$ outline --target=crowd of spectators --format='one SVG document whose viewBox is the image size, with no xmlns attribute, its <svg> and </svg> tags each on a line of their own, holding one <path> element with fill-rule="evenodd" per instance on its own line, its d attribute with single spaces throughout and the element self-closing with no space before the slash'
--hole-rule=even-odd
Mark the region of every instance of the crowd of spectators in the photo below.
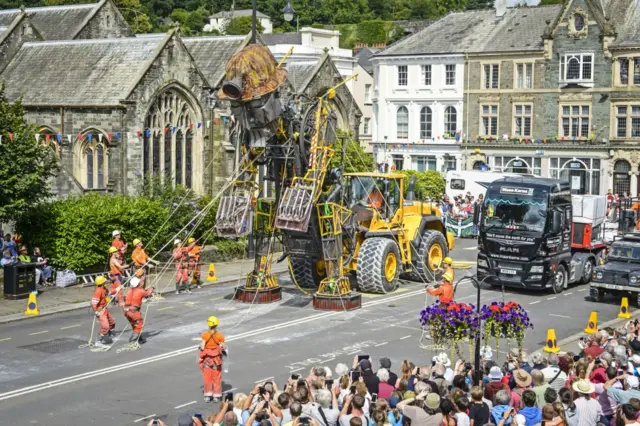
<svg viewBox="0 0 640 426">
<path fill-rule="evenodd" d="M 474 374 L 473 365 L 462 360 L 452 363 L 445 353 L 438 354 L 427 366 L 419 366 L 405 359 L 396 371 L 387 357 L 379 359 L 375 371 L 372 359 L 355 357 L 351 368 L 344 364 L 338 364 L 333 371 L 325 366 L 314 367 L 306 378 L 293 375 L 280 389 L 275 382 L 259 383 L 248 393 L 227 394 L 219 412 L 206 419 L 188 414 L 181 416 L 178 426 L 488 426 L 639 426 L 640 408 L 640 355 L 634 354 L 638 345 L 638 322 L 629 322 L 624 329 L 598 331 L 581 344 L 581 353 L 551 354 L 546 357 L 536 353 L 530 357 L 516 350 L 509 351 L 503 366 L 490 359 L 483 359 L 483 378 L 479 385 L 473 385 Z"/>
<path fill-rule="evenodd" d="M 4 234 L 2 245 L 2 257 L 0 260 L 0 266 L 12 265 L 19 263 L 34 263 L 36 267 L 36 284 L 46 286 L 53 285 L 54 268 L 49 264 L 49 259 L 43 257 L 38 247 L 34 247 L 32 255 L 29 255 L 27 247 L 23 245 L 19 245 L 20 239 L 15 237 L 12 239 L 10 234 Z"/>
</svg>

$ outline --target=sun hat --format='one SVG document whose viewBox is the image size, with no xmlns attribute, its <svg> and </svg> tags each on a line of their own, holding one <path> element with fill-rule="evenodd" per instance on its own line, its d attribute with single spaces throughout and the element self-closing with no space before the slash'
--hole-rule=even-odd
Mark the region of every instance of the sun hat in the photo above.
<svg viewBox="0 0 640 426">
<path fill-rule="evenodd" d="M 575 382 L 572 387 L 574 391 L 584 394 L 590 394 L 594 392 L 595 392 L 595 385 L 589 381 L 585 379 L 582 379 Z"/>
<path fill-rule="evenodd" d="M 425 401 L 425 405 L 429 408 L 434 410 L 439 408 L 440 404 L 440 396 L 436 393 L 429 393 L 426 398 Z"/>
<path fill-rule="evenodd" d="M 524 388 L 525 388 L 531 385 L 532 379 L 531 375 L 525 370 L 523 369 L 519 369 L 514 372 L 514 379 L 517 385 Z"/>
<path fill-rule="evenodd" d="M 435 357 L 435 361 L 438 363 L 442 364 L 446 367 L 450 367 L 451 363 L 447 354 L 443 352 L 441 353 Z"/>
<path fill-rule="evenodd" d="M 491 381 L 498 381 L 502 380 L 503 376 L 503 374 L 499 366 L 495 366 L 491 368 L 488 376 Z"/>
<path fill-rule="evenodd" d="M 632 389 L 637 389 L 640 385 L 640 381 L 638 377 L 634 376 L 629 376 L 626 378 L 626 382 L 628 386 Z"/>
</svg>

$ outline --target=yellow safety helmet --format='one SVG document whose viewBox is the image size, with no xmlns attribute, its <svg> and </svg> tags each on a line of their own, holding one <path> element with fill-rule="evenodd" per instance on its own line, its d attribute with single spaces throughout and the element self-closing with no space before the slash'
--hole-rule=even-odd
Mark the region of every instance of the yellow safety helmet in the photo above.
<svg viewBox="0 0 640 426">
<path fill-rule="evenodd" d="M 109 246 L 108 253 L 111 254 L 116 252 L 119 250 L 116 247 L 112 246 L 110 248 Z"/>
<path fill-rule="evenodd" d="M 195 238 L 192 237 L 188 239 L 188 244 L 190 244 L 194 242 L 195 242 Z"/>
<path fill-rule="evenodd" d="M 141 243 L 141 240 L 136 238 L 136 239 L 133 240 L 133 245 L 136 246 Z"/>
<path fill-rule="evenodd" d="M 451 282 L 453 279 L 453 277 L 451 273 L 450 272 L 447 272 L 443 275 L 443 279 L 446 281 Z"/>
<path fill-rule="evenodd" d="M 444 261 L 444 265 L 445 264 L 451 265 L 453 261 L 451 257 L 445 257 L 443 263 Z"/>
<path fill-rule="evenodd" d="M 219 325 L 219 321 L 217 317 L 215 316 L 211 316 L 207 319 L 207 323 L 209 327 L 216 327 Z"/>
<path fill-rule="evenodd" d="M 105 284 L 106 280 L 107 279 L 103 276 L 98 276 L 95 281 L 95 283 L 97 286 L 101 286 Z"/>
</svg>

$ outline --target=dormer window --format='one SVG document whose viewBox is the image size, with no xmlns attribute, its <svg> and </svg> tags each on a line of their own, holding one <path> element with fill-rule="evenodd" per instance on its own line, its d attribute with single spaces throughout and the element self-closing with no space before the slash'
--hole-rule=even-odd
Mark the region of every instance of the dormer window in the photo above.
<svg viewBox="0 0 640 426">
<path fill-rule="evenodd" d="M 585 20 L 584 16 L 580 14 L 576 14 L 573 19 L 574 27 L 576 31 L 582 31 L 584 28 L 585 24 Z"/>
</svg>

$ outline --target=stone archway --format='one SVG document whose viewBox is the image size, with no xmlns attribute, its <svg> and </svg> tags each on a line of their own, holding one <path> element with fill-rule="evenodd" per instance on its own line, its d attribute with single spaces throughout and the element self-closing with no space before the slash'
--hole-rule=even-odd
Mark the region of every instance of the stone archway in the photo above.
<svg viewBox="0 0 640 426">
<path fill-rule="evenodd" d="M 203 159 L 204 145 L 203 141 L 202 112 L 198 103 L 191 93 L 177 84 L 170 84 L 159 91 L 154 96 L 145 117 L 143 140 L 143 172 L 146 177 L 154 177 L 175 185 L 184 185 L 193 189 L 198 193 L 202 193 L 204 189 L 203 183 L 204 168 Z"/>
</svg>

